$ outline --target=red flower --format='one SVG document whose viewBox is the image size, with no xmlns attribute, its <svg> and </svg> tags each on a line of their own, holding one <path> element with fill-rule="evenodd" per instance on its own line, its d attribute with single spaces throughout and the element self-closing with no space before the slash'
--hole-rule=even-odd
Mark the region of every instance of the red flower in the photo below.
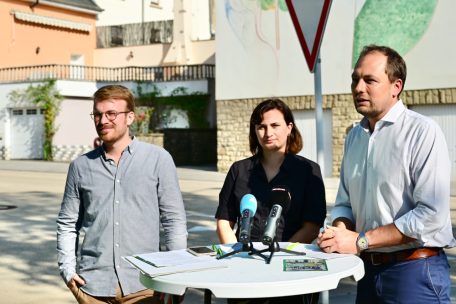
<svg viewBox="0 0 456 304">
<path fill-rule="evenodd" d="M 145 113 L 139 113 L 136 118 L 137 118 L 138 121 L 144 121 L 146 117 Z"/>
</svg>

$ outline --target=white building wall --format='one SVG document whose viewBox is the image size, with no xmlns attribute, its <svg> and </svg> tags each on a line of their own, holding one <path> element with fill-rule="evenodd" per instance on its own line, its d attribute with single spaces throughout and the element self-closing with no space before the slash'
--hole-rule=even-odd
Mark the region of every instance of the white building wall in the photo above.
<svg viewBox="0 0 456 304">
<path fill-rule="evenodd" d="M 158 6 L 149 4 L 157 1 L 133 0 L 101 0 L 96 3 L 105 10 L 99 15 L 97 26 L 107 26 L 166 20 L 174 20 L 173 44 L 153 44 L 121 47 L 101 48 L 94 49 L 94 65 L 110 67 L 135 66 L 155 66 L 179 64 L 201 64 L 206 63 L 215 64 L 215 43 L 211 35 L 210 0 L 164 0 L 160 0 Z"/>
<path fill-rule="evenodd" d="M 295 123 L 303 139 L 303 148 L 298 154 L 316 162 L 318 161 L 317 156 L 316 120 L 314 111 L 304 110 L 294 110 L 293 113 L 295 119 Z M 324 140 L 323 144 L 324 156 L 324 162 L 319 164 L 320 165 L 323 176 L 332 176 L 332 114 L 331 110 L 323 110 L 323 135 Z"/>
<path fill-rule="evenodd" d="M 434 14 L 430 26 L 423 36 L 421 40 L 405 57 L 407 64 L 407 79 L 405 88 L 410 90 L 432 88 L 448 88 L 456 86 L 456 40 L 450 29 L 456 29 L 456 20 L 455 16 L 456 8 L 456 1 L 452 0 L 439 0 Z"/>
<path fill-rule="evenodd" d="M 217 15 L 216 64 L 217 68 L 216 99 L 221 100 L 254 98 L 276 96 L 297 96 L 314 94 L 314 86 L 313 75 L 310 73 L 288 12 L 260 9 L 257 1 L 239 0 L 226 0 L 224 5 L 217 6 Z M 422 37 L 404 56 L 408 66 L 408 77 L 405 88 L 410 90 L 435 88 L 456 87 L 456 40 L 452 38 L 450 29 L 456 28 L 456 19 L 454 15 L 456 8 L 456 0 L 439 0 L 437 4 L 431 20 Z M 350 77 L 352 70 L 352 53 L 354 38 L 355 19 L 365 1 L 359 0 L 345 0 L 343 1 L 333 1 L 321 46 L 322 74 L 322 86 L 323 94 L 350 93 Z"/>
<path fill-rule="evenodd" d="M 0 157 L 9 157 L 11 141 L 11 119 L 8 107 L 10 103 L 9 95 L 11 91 L 25 89 L 29 84 L 16 83 L 14 84 L 4 84 L 0 85 L 0 152 L 1 150 Z"/>
<path fill-rule="evenodd" d="M 76 155 L 86 152 L 91 148 L 96 134 L 94 127 L 89 115 L 92 110 L 92 95 L 96 91 L 97 87 L 95 83 L 83 82 L 57 81 L 56 84 L 57 89 L 64 98 L 61 104 L 59 113 L 56 119 L 55 124 L 57 131 L 54 137 L 53 145 L 58 148 L 57 155 L 55 155 L 55 160 L 68 160 Z M 6 158 L 15 157 L 11 152 L 18 151 L 17 147 L 13 147 L 12 135 L 17 135 L 18 130 L 12 128 L 12 119 L 9 107 L 14 106 L 10 100 L 9 95 L 12 91 L 19 90 L 25 90 L 30 85 L 37 85 L 40 83 L 20 83 L 16 84 L 0 84 L 0 144 L 1 156 Z M 28 130 L 29 134 L 21 134 L 24 136 L 29 136 L 31 140 L 37 140 L 32 137 L 43 136 L 35 132 Z M 35 117 L 25 115 L 22 119 L 31 120 Z M 62 155 L 58 155 L 61 151 Z"/>
<path fill-rule="evenodd" d="M 135 23 L 139 23 L 143 20 L 144 22 L 168 20 L 174 19 L 173 10 L 173 0 L 160 0 L 158 6 L 152 5 L 150 0 L 96 0 L 97 4 L 105 10 L 98 15 L 98 20 L 96 23 L 97 26 L 105 26 L 125 24 Z"/>
<path fill-rule="evenodd" d="M 207 40 L 211 39 L 210 24 L 210 11 L 209 0 L 193 0 L 191 8 L 192 24 L 191 29 L 192 27 L 191 40 L 195 40 Z M 223 3 L 219 2 L 220 6 Z"/>
<path fill-rule="evenodd" d="M 98 136 L 95 130 L 94 122 L 90 117 L 93 107 L 93 103 L 92 99 L 82 99 L 66 98 L 61 105 L 60 112 L 55 123 L 58 128 L 53 140 L 53 144 L 59 146 L 86 145 L 92 145 L 94 139 Z"/>
<path fill-rule="evenodd" d="M 456 195 L 456 104 L 450 104 L 448 105 L 422 105 L 410 106 L 411 110 L 415 111 L 431 118 L 437 122 L 441 128 L 446 140 L 448 148 L 452 171 L 451 176 L 451 183 L 452 181 L 451 191 L 452 191 L 451 195 Z"/>
<path fill-rule="evenodd" d="M 97 4 L 105 10 L 98 15 L 97 26 L 107 26 L 155 21 L 174 20 L 174 2 L 183 0 L 161 0 L 157 1 L 143 0 L 97 0 Z M 192 25 L 191 40 L 206 40 L 211 39 L 210 26 L 210 17 L 209 0 L 185 0 L 186 3 L 191 2 L 187 13 L 191 15 Z M 160 3 L 158 5 L 152 4 L 156 2 Z"/>
</svg>

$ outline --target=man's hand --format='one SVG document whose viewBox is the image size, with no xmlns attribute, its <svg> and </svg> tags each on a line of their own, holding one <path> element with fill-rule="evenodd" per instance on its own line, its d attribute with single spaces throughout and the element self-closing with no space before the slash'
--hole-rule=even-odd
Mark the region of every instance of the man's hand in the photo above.
<svg viewBox="0 0 456 304">
<path fill-rule="evenodd" d="M 72 279 L 68 282 L 67 287 L 72 291 L 77 291 L 80 287 L 81 286 L 85 285 L 85 281 L 79 275 L 75 274 Z"/>
<path fill-rule="evenodd" d="M 325 252 L 329 253 L 336 252 L 340 253 L 357 254 L 358 250 L 357 251 L 356 241 L 359 233 L 354 232 L 343 227 L 327 226 L 324 231 L 320 232 L 317 239 L 317 243 L 320 248 Z"/>
</svg>

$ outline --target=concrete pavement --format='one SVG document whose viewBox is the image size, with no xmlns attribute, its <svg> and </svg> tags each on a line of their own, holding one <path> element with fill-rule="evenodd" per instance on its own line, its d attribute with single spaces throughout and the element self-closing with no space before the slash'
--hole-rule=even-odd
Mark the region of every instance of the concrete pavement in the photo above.
<svg viewBox="0 0 456 304">
<path fill-rule="evenodd" d="M 67 290 L 59 276 L 56 264 L 55 241 L 55 221 L 62 197 L 68 163 L 62 163 L 38 161 L 0 161 L 0 277 L 3 281 L 0 285 L 0 302 L 11 303 L 74 303 L 73 297 Z M 178 167 L 180 185 L 186 206 L 189 235 L 189 245 L 199 245 L 216 242 L 214 214 L 218 203 L 218 195 L 226 174 L 215 172 L 214 168 L 190 168 Z M 329 292 L 329 300 L 330 304 L 347 303 L 354 303 L 356 283 L 349 279 L 343 279 L 337 289 Z M 332 208 L 339 181 L 335 178 L 325 179 L 327 195 L 328 209 Z M 201 291 L 191 289 L 186 295 L 184 303 L 202 303 L 203 295 Z M 456 249 L 447 250 L 452 267 L 452 286 L 456 286 Z M 456 197 L 452 197 L 451 208 L 453 226 L 456 227 Z M 213 304 L 225 303 L 225 300 L 213 298 Z M 452 300 L 456 303 L 456 289 L 452 288 Z"/>
</svg>

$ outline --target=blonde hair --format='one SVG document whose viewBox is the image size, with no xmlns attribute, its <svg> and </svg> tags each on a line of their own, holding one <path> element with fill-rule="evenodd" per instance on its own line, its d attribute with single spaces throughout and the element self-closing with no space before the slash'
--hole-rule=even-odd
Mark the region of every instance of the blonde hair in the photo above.
<svg viewBox="0 0 456 304">
<path fill-rule="evenodd" d="M 134 96 L 132 92 L 127 88 L 121 85 L 108 85 L 102 87 L 95 92 L 93 96 L 94 100 L 94 104 L 100 101 L 112 98 L 121 99 L 126 101 L 127 105 L 127 110 L 134 112 L 135 108 Z"/>
</svg>

